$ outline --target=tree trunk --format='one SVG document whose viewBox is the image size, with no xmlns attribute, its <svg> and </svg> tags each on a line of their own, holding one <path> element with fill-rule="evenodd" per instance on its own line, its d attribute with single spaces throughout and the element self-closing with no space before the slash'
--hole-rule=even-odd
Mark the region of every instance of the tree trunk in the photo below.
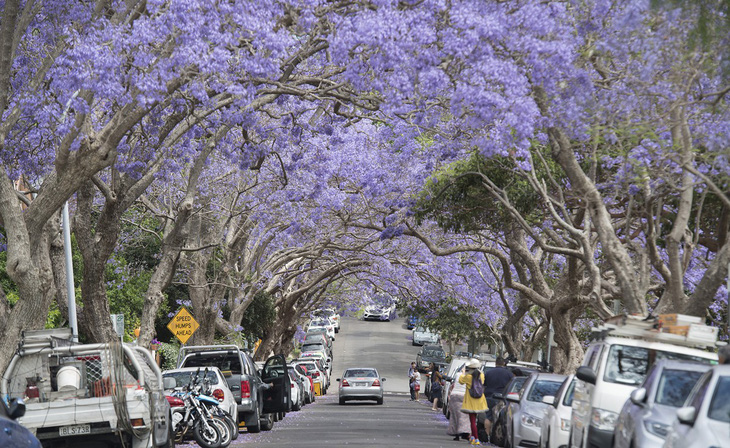
<svg viewBox="0 0 730 448">
<path fill-rule="evenodd" d="M 566 374 L 574 372 L 581 363 L 583 359 L 584 352 L 581 344 L 573 328 L 573 323 L 569 312 L 557 312 L 552 315 L 552 322 L 554 330 L 554 339 L 558 347 L 553 353 L 554 367 L 556 373 Z"/>
</svg>

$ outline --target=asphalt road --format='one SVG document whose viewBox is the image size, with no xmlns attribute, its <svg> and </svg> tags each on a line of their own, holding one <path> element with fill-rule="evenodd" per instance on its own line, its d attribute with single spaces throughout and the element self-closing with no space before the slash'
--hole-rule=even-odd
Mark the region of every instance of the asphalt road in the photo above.
<svg viewBox="0 0 730 448">
<path fill-rule="evenodd" d="M 419 348 L 411 345 L 410 331 L 405 328 L 404 319 L 399 318 L 391 322 L 365 322 L 352 319 L 343 319 L 341 331 L 336 336 L 334 351 L 333 385 L 326 396 L 318 397 L 316 402 L 306 406 L 299 412 L 289 412 L 282 421 L 276 423 L 272 431 L 255 434 L 241 433 L 239 439 L 230 445 L 234 447 L 295 447 L 299 448 L 318 447 L 410 447 L 427 448 L 469 446 L 466 441 L 455 442 L 446 434 L 447 422 L 442 413 L 431 411 L 430 403 L 423 398 L 418 402 L 412 402 L 408 393 L 407 371 Z M 379 406 L 372 402 L 349 402 L 342 406 L 338 404 L 335 378 L 339 377 L 346 367 L 373 366 L 386 378 L 384 385 L 386 392 L 383 406 Z"/>
</svg>

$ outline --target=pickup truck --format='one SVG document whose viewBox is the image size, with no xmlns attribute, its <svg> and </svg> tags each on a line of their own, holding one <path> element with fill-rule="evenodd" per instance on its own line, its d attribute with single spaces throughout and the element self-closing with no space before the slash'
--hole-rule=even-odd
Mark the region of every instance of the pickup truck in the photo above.
<svg viewBox="0 0 730 448">
<path fill-rule="evenodd" d="M 178 368 L 191 367 L 218 367 L 224 375 L 237 403 L 237 414 L 233 417 L 239 425 L 243 423 L 249 432 L 256 433 L 262 430 L 271 430 L 275 421 L 274 415 L 291 411 L 290 394 L 290 382 L 288 374 L 277 375 L 279 371 L 288 372 L 285 358 L 281 355 L 274 355 L 266 361 L 263 371 L 259 373 L 251 356 L 236 345 L 208 345 L 184 347 L 180 350 L 178 361 Z M 265 371 L 267 375 L 261 376 Z"/>
<path fill-rule="evenodd" d="M 66 329 L 24 331 L 18 350 L 11 360 L 0 385 L 0 391 L 5 398 L 24 400 L 26 413 L 17 421 L 32 432 L 41 442 L 44 448 L 99 445 L 138 448 L 169 447 L 174 445 L 169 405 L 164 395 L 161 373 L 150 352 L 140 347 L 119 342 L 102 344 L 77 344 L 72 342 L 70 330 Z"/>
</svg>

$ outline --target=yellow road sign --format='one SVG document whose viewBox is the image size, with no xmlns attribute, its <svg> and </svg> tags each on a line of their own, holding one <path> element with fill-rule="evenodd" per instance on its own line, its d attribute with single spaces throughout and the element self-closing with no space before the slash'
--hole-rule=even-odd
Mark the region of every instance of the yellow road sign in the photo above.
<svg viewBox="0 0 730 448">
<path fill-rule="evenodd" d="M 167 326 L 168 329 L 180 340 L 182 344 L 185 344 L 188 340 L 199 327 L 198 323 L 191 314 L 185 307 L 182 307 L 176 314 Z"/>
</svg>

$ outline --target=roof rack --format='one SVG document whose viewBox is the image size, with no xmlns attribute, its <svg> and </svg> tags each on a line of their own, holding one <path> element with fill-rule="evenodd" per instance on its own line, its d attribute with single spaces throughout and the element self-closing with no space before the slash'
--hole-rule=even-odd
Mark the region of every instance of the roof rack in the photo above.
<svg viewBox="0 0 730 448">
<path fill-rule="evenodd" d="M 726 343 L 717 341 L 718 328 L 696 323 L 682 326 L 680 332 L 675 332 L 675 329 L 680 327 L 673 325 L 665 325 L 665 321 L 654 316 L 649 317 L 626 315 L 619 315 L 606 319 L 604 324 L 591 329 L 592 340 L 604 340 L 607 336 L 616 337 L 623 337 L 664 343 L 695 348 L 717 347 Z M 666 315 L 670 316 L 682 316 L 680 315 Z"/>
</svg>

